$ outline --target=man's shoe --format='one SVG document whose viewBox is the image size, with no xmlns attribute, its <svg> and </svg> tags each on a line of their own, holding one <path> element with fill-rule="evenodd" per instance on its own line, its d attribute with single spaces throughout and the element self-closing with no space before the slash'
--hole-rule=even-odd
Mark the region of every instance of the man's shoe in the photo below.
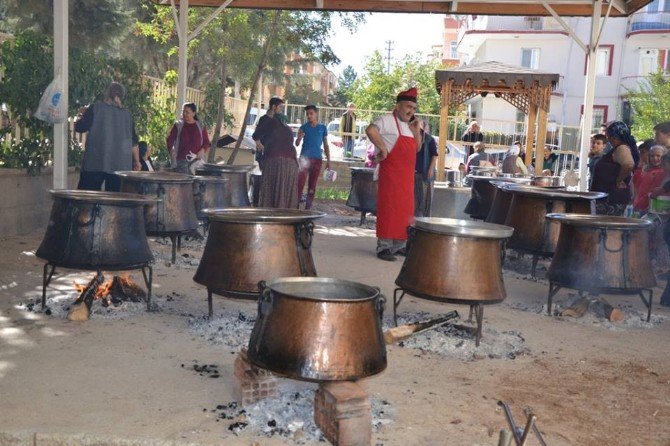
<svg viewBox="0 0 670 446">
<path fill-rule="evenodd" d="M 385 249 L 377 253 L 377 257 L 382 260 L 389 261 L 395 261 L 396 259 L 395 255 L 388 249 Z"/>
</svg>

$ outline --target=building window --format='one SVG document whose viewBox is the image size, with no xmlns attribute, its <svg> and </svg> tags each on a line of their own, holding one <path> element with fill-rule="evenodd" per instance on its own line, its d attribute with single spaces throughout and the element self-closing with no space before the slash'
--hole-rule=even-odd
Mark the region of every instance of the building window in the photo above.
<svg viewBox="0 0 670 446">
<path fill-rule="evenodd" d="M 450 42 L 450 59 L 454 59 L 454 60 L 459 58 L 458 55 L 457 47 L 458 45 L 457 41 L 454 41 Z"/>
<path fill-rule="evenodd" d="M 539 62 L 540 48 L 523 48 L 521 56 L 521 66 L 527 68 L 537 70 L 539 67 Z"/>
<path fill-rule="evenodd" d="M 614 45 L 602 45 L 598 47 L 595 58 L 595 64 L 596 76 L 611 76 L 612 74 L 613 63 Z M 588 58 L 585 55 L 584 71 L 584 75 L 588 74 L 587 73 Z"/>
<path fill-rule="evenodd" d="M 593 111 L 591 129 L 591 133 L 598 133 L 601 125 L 607 122 L 608 114 L 608 105 L 593 105 Z M 581 115 L 583 120 L 584 108 L 582 104 L 581 109 Z"/>
<path fill-rule="evenodd" d="M 659 67 L 659 51 L 655 49 L 640 49 L 639 68 L 639 76 L 645 76 L 657 72 Z"/>
<path fill-rule="evenodd" d="M 525 130 L 525 122 L 526 114 L 522 111 L 518 109 L 516 111 L 515 134 L 522 134 Z"/>
<path fill-rule="evenodd" d="M 612 66 L 613 46 L 603 46 L 599 47 L 596 53 L 596 76 L 611 76 L 612 72 Z"/>
</svg>

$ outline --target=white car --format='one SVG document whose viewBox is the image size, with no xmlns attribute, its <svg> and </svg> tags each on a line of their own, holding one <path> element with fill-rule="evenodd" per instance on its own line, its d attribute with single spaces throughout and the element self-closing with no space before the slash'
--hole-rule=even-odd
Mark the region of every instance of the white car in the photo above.
<svg viewBox="0 0 670 446">
<path fill-rule="evenodd" d="M 340 135 L 340 119 L 334 119 L 327 126 L 328 136 L 327 136 L 331 154 L 331 159 L 340 160 L 345 157 L 343 140 Z M 356 121 L 356 132 L 357 136 L 354 142 L 354 146 L 352 156 L 365 159 L 368 142 L 365 130 L 369 123 L 365 121 Z"/>
</svg>

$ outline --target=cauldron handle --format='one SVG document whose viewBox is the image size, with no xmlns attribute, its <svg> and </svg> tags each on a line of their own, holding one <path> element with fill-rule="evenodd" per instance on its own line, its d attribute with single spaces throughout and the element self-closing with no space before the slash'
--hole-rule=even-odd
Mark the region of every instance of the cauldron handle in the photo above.
<svg viewBox="0 0 670 446">
<path fill-rule="evenodd" d="M 79 223 L 79 219 L 76 220 L 78 221 L 80 227 L 85 227 L 94 224 L 100 210 L 100 206 L 97 202 L 92 208 L 91 215 L 88 221 L 84 222 L 80 222 Z M 79 216 L 79 211 L 78 214 Z"/>
<path fill-rule="evenodd" d="M 260 280 L 258 285 L 260 293 L 258 301 L 258 310 L 259 316 L 266 316 L 270 314 L 272 307 L 272 296 L 270 287 L 268 287 L 266 281 Z"/>
<path fill-rule="evenodd" d="M 385 296 L 381 293 L 381 289 L 379 287 L 375 287 L 379 294 L 379 297 L 376 305 L 380 320 L 381 321 L 383 322 L 383 315 L 385 307 L 386 301 L 386 300 Z"/>
</svg>

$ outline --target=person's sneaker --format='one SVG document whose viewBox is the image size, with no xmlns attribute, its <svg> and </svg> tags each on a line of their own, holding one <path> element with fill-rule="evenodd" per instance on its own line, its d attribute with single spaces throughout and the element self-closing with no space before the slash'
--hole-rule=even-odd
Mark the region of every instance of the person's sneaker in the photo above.
<svg viewBox="0 0 670 446">
<path fill-rule="evenodd" d="M 396 254 L 405 257 L 407 252 L 405 247 L 404 247 L 394 253 Z"/>
<path fill-rule="evenodd" d="M 385 249 L 377 253 L 377 257 L 382 260 L 389 261 L 395 261 L 396 259 L 395 255 L 393 255 L 389 249 Z"/>
</svg>

